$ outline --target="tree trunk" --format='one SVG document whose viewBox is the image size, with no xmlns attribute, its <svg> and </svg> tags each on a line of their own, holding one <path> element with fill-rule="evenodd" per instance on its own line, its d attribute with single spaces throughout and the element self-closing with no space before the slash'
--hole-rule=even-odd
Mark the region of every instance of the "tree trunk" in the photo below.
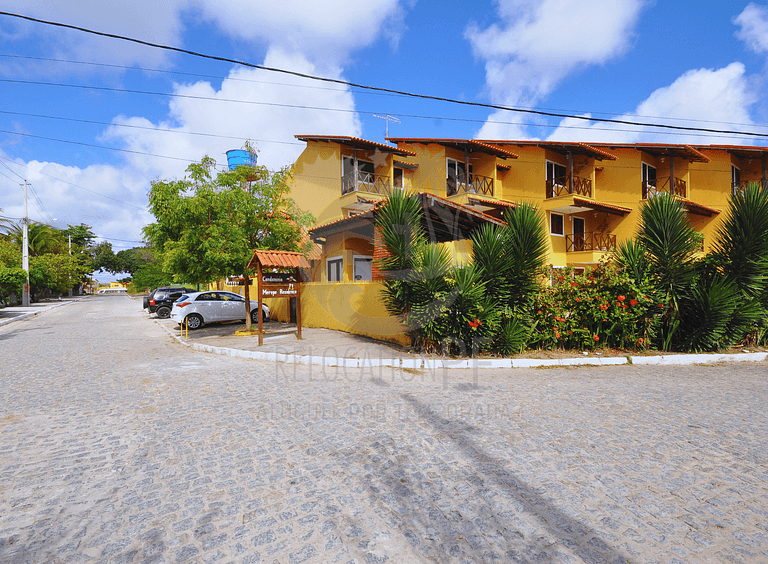
<svg viewBox="0 0 768 564">
<path fill-rule="evenodd" d="M 243 276 L 245 286 L 244 287 L 245 306 L 246 312 L 246 330 L 249 331 L 252 329 L 252 322 L 250 312 L 250 279 L 246 272 Z"/>
</svg>

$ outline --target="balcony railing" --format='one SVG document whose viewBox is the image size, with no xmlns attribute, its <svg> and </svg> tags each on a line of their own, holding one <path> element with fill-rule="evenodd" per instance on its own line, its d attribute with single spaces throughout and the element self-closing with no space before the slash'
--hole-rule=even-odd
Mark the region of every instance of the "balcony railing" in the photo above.
<svg viewBox="0 0 768 564">
<path fill-rule="evenodd" d="M 469 182 L 467 182 L 465 174 L 461 173 L 457 178 L 447 178 L 447 195 L 452 196 L 462 192 L 466 193 L 483 194 L 493 197 L 494 180 L 492 178 L 474 174 L 469 174 Z"/>
<path fill-rule="evenodd" d="M 577 176 L 573 176 L 573 188 L 568 185 L 569 176 L 552 179 L 546 180 L 546 198 L 551 198 L 564 195 L 573 194 L 581 195 L 587 197 L 591 197 L 591 178 L 582 178 Z"/>
<path fill-rule="evenodd" d="M 368 172 L 358 171 L 353 170 L 342 177 L 342 195 L 356 191 L 360 191 L 384 195 L 390 192 L 391 186 L 389 177 Z"/>
<path fill-rule="evenodd" d="M 566 252 L 595 251 L 608 251 L 616 248 L 616 236 L 611 234 L 601 233 L 589 233 L 566 235 Z"/>
<path fill-rule="evenodd" d="M 670 179 L 668 176 L 667 178 L 659 179 L 652 181 L 646 181 L 642 182 L 642 189 L 643 199 L 646 199 L 654 197 L 662 193 L 670 193 Z M 671 193 L 673 196 L 677 196 L 683 198 L 687 198 L 687 191 L 686 182 L 682 179 L 678 178 L 674 178 L 674 182 Z M 663 182 L 659 187 L 658 182 L 663 180 Z"/>
</svg>

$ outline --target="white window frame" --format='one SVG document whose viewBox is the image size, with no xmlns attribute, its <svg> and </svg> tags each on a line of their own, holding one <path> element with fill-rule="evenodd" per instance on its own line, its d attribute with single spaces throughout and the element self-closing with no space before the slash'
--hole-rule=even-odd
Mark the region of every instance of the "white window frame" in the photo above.
<svg viewBox="0 0 768 564">
<path fill-rule="evenodd" d="M 550 235 L 562 237 L 566 236 L 565 235 L 565 215 L 555 212 L 550 212 Z M 562 221 L 562 233 L 557 233 L 553 231 L 553 225 L 552 220 L 553 216 L 559 216 Z"/>
<path fill-rule="evenodd" d="M 567 166 L 561 164 L 554 161 L 546 160 L 546 180 L 551 180 L 554 186 L 562 187 L 566 185 L 564 184 L 556 183 L 557 178 L 556 171 L 556 167 L 559 167 L 563 169 L 563 174 L 562 176 L 563 182 L 567 183 Z"/>
<path fill-rule="evenodd" d="M 353 279 L 356 283 L 358 281 L 356 275 L 356 264 L 357 260 L 370 262 L 372 267 L 373 257 L 368 255 L 354 255 L 353 260 Z M 360 281 L 372 281 L 372 268 L 371 270 L 371 278 L 365 280 L 361 279 Z"/>
<path fill-rule="evenodd" d="M 731 164 L 731 180 L 732 186 L 735 186 L 740 185 L 740 168 L 733 164 Z M 736 178 L 738 175 L 738 179 Z"/>
<path fill-rule="evenodd" d="M 646 184 L 646 187 L 650 187 L 657 188 L 657 186 L 649 184 L 647 180 L 649 176 L 645 173 L 647 169 L 653 169 L 655 173 L 654 176 L 654 180 L 657 185 L 658 177 L 658 168 L 655 166 L 645 162 L 641 160 L 641 182 Z"/>
<path fill-rule="evenodd" d="M 329 257 L 326 260 L 326 280 L 329 282 L 342 282 L 344 277 L 344 273 L 343 269 L 344 267 L 342 254 L 337 256 Z M 331 273 L 331 266 L 337 263 L 341 263 L 338 269 L 339 279 L 337 280 L 332 280 L 330 275 Z"/>
</svg>

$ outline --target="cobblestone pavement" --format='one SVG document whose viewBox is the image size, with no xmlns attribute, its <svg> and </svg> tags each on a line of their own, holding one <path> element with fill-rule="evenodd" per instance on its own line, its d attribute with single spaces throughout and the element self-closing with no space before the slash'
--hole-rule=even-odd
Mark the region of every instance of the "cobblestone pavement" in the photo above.
<svg viewBox="0 0 768 564">
<path fill-rule="evenodd" d="M 388 368 L 373 372 L 277 365 L 197 353 L 174 342 L 141 312 L 139 303 L 124 296 L 94 297 L 0 328 L 0 563 L 172 563 L 429 562 L 640 563 L 768 562 L 768 364 L 701 367 L 612 367 L 544 370 L 405 372 Z"/>
</svg>

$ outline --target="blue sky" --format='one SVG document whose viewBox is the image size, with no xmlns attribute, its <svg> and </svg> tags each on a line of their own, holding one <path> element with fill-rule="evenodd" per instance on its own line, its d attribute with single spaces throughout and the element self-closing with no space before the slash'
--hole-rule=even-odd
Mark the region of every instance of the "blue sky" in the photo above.
<svg viewBox="0 0 768 564">
<path fill-rule="evenodd" d="M 607 0 L 522 0 L 429 2 L 422 0 L 240 2 L 203 0 L 104 2 L 100 0 L 0 1 L 1 10 L 265 65 L 373 85 L 470 101 L 559 111 L 563 113 L 768 133 L 768 99 L 765 95 L 768 45 L 768 6 L 766 2 Z M 141 228 L 153 219 L 146 211 L 146 194 L 153 179 L 181 177 L 188 162 L 209 154 L 223 164 L 226 150 L 241 147 L 245 138 L 256 141 L 260 162 L 273 169 L 290 164 L 303 149 L 294 134 L 348 134 L 383 142 L 385 123 L 372 115 L 396 115 L 401 123 L 390 124 L 390 136 L 529 139 L 634 142 L 653 141 L 768 145 L 768 138 L 671 134 L 654 130 L 540 117 L 362 91 L 163 51 L 0 15 L 0 203 L 4 216 L 18 218 L 23 214 L 21 178 L 29 180 L 41 202 L 30 203 L 30 218 L 62 227 L 86 222 L 118 251 L 141 241 Z M 139 94 L 128 90 L 174 95 Z"/>
</svg>

